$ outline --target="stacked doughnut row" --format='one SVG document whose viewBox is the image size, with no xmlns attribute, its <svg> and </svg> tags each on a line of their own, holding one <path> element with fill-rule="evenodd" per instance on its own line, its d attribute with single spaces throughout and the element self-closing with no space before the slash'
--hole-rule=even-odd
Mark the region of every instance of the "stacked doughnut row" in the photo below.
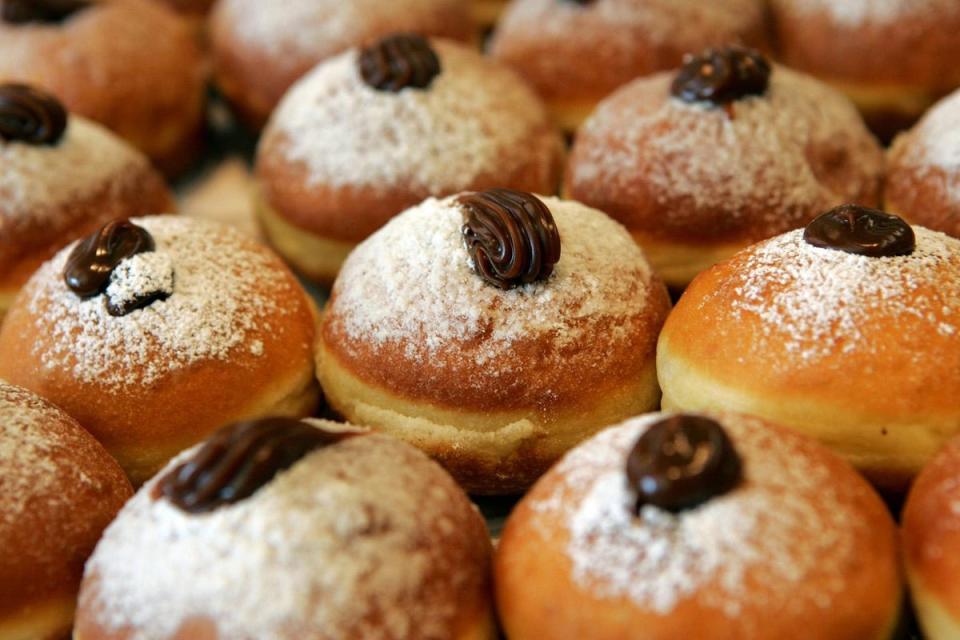
<svg viewBox="0 0 960 640">
<path fill-rule="evenodd" d="M 727 0 L 332 1 L 0 0 L 0 239 L 0 639 L 73 637 L 82 640 L 310 638 L 339 640 L 636 638 L 889 639 L 903 632 L 907 591 L 927 638 L 960 638 L 960 407 L 960 91 L 954 60 L 960 51 L 960 6 L 951 0 Z M 208 78 L 243 126 L 259 132 L 252 195 L 265 244 L 230 227 L 179 215 L 168 181 L 203 155 Z M 519 497 L 494 552 L 487 526 L 468 495 Z M 900 524 L 880 496 L 894 503 L 908 495 Z"/>
</svg>

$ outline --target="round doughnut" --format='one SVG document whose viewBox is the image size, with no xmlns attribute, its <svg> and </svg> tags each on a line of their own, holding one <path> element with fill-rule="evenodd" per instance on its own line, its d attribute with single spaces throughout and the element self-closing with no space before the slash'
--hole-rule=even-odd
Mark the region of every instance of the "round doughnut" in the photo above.
<svg viewBox="0 0 960 640">
<path fill-rule="evenodd" d="M 493 56 L 515 68 L 542 96 L 559 126 L 573 132 L 602 99 L 620 86 L 638 77 L 679 66 L 685 53 L 701 51 L 705 47 L 736 43 L 767 49 L 767 39 L 764 4 L 758 0 L 728 0 L 720 3 L 710 0 L 514 0 L 506 9 L 497 26 L 490 47 Z"/>
<path fill-rule="evenodd" d="M 130 484 L 117 464 L 98 443 L 71 418 L 51 404 L 21 388 L 0 382 L 0 640 L 50 640 L 69 636 L 84 564 L 104 529 L 132 494 Z"/>
<path fill-rule="evenodd" d="M 290 85 L 319 63 L 352 47 L 366 45 L 390 33 L 407 32 L 469 41 L 475 36 L 468 0 L 351 0 L 285 0 L 281 3 L 271 3 L 260 0 L 220 0 L 211 15 L 210 32 L 217 84 L 249 126 L 261 128 Z"/>
<path fill-rule="evenodd" d="M 34 141 L 18 138 L 15 131 L 0 131 L 0 229 L 0 319 L 11 305 L 16 294 L 32 273 L 64 245 L 117 217 L 165 212 L 174 208 L 174 200 L 163 179 L 144 156 L 102 127 L 80 116 L 68 115 L 65 127 L 55 140 Z M 0 85 L 0 116 L 24 108 L 38 110 L 41 118 L 60 107 L 53 97 L 23 85 Z"/>
<path fill-rule="evenodd" d="M 926 640 L 947 640 L 960 636 L 960 590 L 957 578 L 960 574 L 960 557 L 956 552 L 960 543 L 960 513 L 956 506 L 960 500 L 960 439 L 954 437 L 921 472 L 911 488 L 902 516 L 902 534 L 906 571 L 910 585 L 911 597 Z"/>
<path fill-rule="evenodd" d="M 139 491 L 108 529 L 86 568 L 78 608 L 75 640 L 189 639 L 369 640 L 495 640 L 490 590 L 490 540 L 483 518 L 451 478 L 417 449 L 390 438 L 330 423 L 268 420 L 223 430 L 260 429 L 253 437 L 231 439 L 200 459 L 222 432 L 202 447 L 184 453 Z M 197 474 L 212 468 L 218 475 L 212 480 L 171 482 L 181 463 Z M 261 481 L 247 486 L 246 468 L 265 473 Z M 227 496 L 232 487 L 239 487 L 248 497 Z M 213 498 L 194 500 L 200 491 Z"/>
<path fill-rule="evenodd" d="M 292 88 L 270 121 L 257 151 L 256 169 L 260 190 L 259 212 L 261 223 L 272 245 L 300 272 L 327 285 L 332 282 L 349 251 L 395 215 L 431 196 L 445 196 L 466 190 L 505 187 L 540 193 L 554 193 L 562 171 L 563 140 L 550 123 L 542 103 L 514 73 L 474 51 L 453 42 L 403 35 L 391 36 L 364 50 L 353 49 L 323 63 Z M 389 60 L 392 66 L 373 68 L 385 78 L 394 69 L 432 59 L 436 63 L 418 86 L 406 86 L 399 90 L 379 89 L 364 78 L 364 64 Z"/>
<path fill-rule="evenodd" d="M 960 238 L 960 131 L 960 91 L 942 101 L 929 111 L 913 129 L 897 137 L 888 153 L 887 172 L 884 197 L 885 208 L 913 222 Z"/>
<path fill-rule="evenodd" d="M 669 318 L 659 339 L 657 363 L 664 408 L 683 410 L 730 410 L 761 416 L 808 434 L 840 453 L 884 489 L 901 490 L 960 426 L 960 314 L 960 240 L 859 207 L 841 207 L 817 219 L 804 230 L 795 230 L 751 247 L 699 275 L 690 285 Z M 894 243 L 914 239 L 915 246 L 910 254 L 871 256 L 815 245 L 804 239 L 808 233 L 818 237 L 826 224 L 852 249 L 881 246 L 906 250 Z"/>
<path fill-rule="evenodd" d="M 295 278 L 272 252 L 227 226 L 176 216 L 158 216 L 109 225 L 79 244 L 68 246 L 39 269 L 21 293 L 0 329 L 0 377 L 48 398 L 77 418 L 118 460 L 135 485 L 141 484 L 177 453 L 231 420 L 268 415 L 308 415 L 316 405 L 319 392 L 314 376 L 312 349 L 316 325 L 312 304 Z M 114 268 L 83 269 L 85 262 L 74 263 L 77 252 L 89 257 L 95 248 L 118 260 Z M 140 245 L 141 251 L 114 255 L 103 248 L 127 248 Z M 109 281 L 89 283 L 91 276 L 101 274 Z M 143 248 L 144 232 L 156 249 Z"/>
<path fill-rule="evenodd" d="M 756 640 L 888 640 L 894 636 L 902 594 L 895 526 L 881 499 L 851 467 L 815 442 L 755 418 L 733 414 L 702 416 L 649 414 L 609 428 L 570 452 L 536 484 L 509 516 L 495 556 L 494 573 L 498 611 L 507 636 L 512 640 L 554 640 L 579 637 L 595 640 L 696 638 L 702 640 L 749 638 Z M 724 454 L 739 459 L 739 473 L 732 488 L 721 492 L 710 483 L 707 470 L 722 450 L 710 440 L 693 439 L 683 430 L 673 442 L 682 447 L 648 463 L 641 477 L 665 491 L 648 493 L 633 481 L 636 453 L 654 430 L 691 419 L 720 426 L 729 444 Z M 696 503 L 679 510 L 672 505 L 684 493 L 700 493 Z M 674 471 L 693 484 L 663 488 Z M 669 456 L 690 455 L 679 467 Z M 661 467 L 665 458 L 674 465 Z"/>
<path fill-rule="evenodd" d="M 396 217 L 352 252 L 338 278 L 323 316 L 318 347 L 318 375 L 330 406 L 351 422 L 365 424 L 414 444 L 439 460 L 470 493 L 503 494 L 524 490 L 565 451 L 602 426 L 656 407 L 659 399 L 654 366 L 655 341 L 670 306 L 666 289 L 652 273 L 639 248 L 621 226 L 599 212 L 570 201 L 495 190 L 437 200 L 432 198 Z M 513 257 L 531 279 L 491 282 L 480 273 L 493 270 L 485 256 L 499 251 Z M 551 244 L 541 244 L 541 233 L 553 223 L 560 239 L 560 259 L 547 270 Z M 483 236 L 496 226 L 515 239 L 498 246 L 483 244 Z M 552 220 L 511 227 L 510 219 L 522 219 L 523 212 L 536 211 Z M 469 237 L 476 253 L 463 244 Z"/>
<path fill-rule="evenodd" d="M 782 58 L 791 67 L 816 75 L 851 97 L 861 110 L 872 129 L 886 141 L 897 131 L 907 127 L 938 99 L 960 84 L 960 70 L 953 61 L 960 57 L 960 5 L 952 0 L 847 0 L 840 2 L 829 0 L 771 0 L 771 11 Z"/>
<path fill-rule="evenodd" d="M 205 96 L 205 73 L 202 56 L 191 27 L 170 9 L 152 0 L 121 0 L 108 2 L 74 3 L 80 8 L 59 20 L 0 21 L 0 81 L 17 81 L 35 84 L 52 92 L 73 112 L 101 123 L 141 150 L 168 174 L 178 173 L 194 160 L 203 124 Z M 59 5 L 55 0 L 35 0 L 30 6 Z M 13 2 L 6 0 L 3 12 Z"/>
<path fill-rule="evenodd" d="M 701 271 L 753 243 L 806 224 L 824 210 L 847 201 L 877 206 L 881 196 L 884 156 L 849 99 L 808 76 L 769 63 L 754 51 L 727 47 L 690 59 L 681 72 L 662 73 L 633 81 L 603 101 L 578 132 L 567 166 L 564 195 L 602 210 L 624 224 L 644 250 L 655 269 L 670 286 L 681 288 Z M 717 65 L 752 64 L 764 89 L 747 93 L 749 87 L 714 86 L 715 91 L 732 91 L 731 99 L 712 103 L 699 94 L 687 99 L 677 96 L 682 89 L 707 84 Z M 765 74 L 755 70 L 763 64 Z"/>
</svg>

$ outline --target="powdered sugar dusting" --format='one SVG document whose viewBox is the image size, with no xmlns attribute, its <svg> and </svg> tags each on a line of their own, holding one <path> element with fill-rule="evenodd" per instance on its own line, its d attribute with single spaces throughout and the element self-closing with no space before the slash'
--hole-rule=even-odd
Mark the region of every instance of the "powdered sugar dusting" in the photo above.
<svg viewBox="0 0 960 640">
<path fill-rule="evenodd" d="M 501 24 L 502 29 L 521 31 L 535 26 L 538 32 L 556 38 L 564 38 L 578 33 L 578 26 L 586 21 L 606 24 L 610 27 L 607 33 L 613 42 L 601 41 L 594 43 L 598 47 L 611 47 L 621 43 L 624 51 L 635 51 L 635 43 L 630 40 L 636 37 L 636 29 L 642 29 L 644 36 L 656 42 L 677 42 L 680 50 L 698 49 L 706 45 L 704 38 L 717 33 L 730 37 L 747 32 L 760 22 L 762 14 L 760 4 L 754 0 L 727 0 L 720 2 L 697 0 L 598 0 L 587 6 L 580 6 L 574 2 L 551 0 L 515 0 L 506 11 Z"/>
<path fill-rule="evenodd" d="M 944 11 L 955 14 L 959 9 L 955 0 L 774 0 L 774 5 L 781 5 L 786 10 L 804 14 L 825 12 L 839 24 L 851 27 L 856 27 L 868 23 L 886 23 L 909 15 L 928 15 L 933 12 L 937 12 L 942 16 Z"/>
<path fill-rule="evenodd" d="M 578 203 L 551 198 L 541 198 L 553 215 L 561 236 L 562 253 L 551 278 L 504 292 L 488 284 L 473 271 L 462 239 L 463 211 L 454 196 L 443 200 L 431 199 L 401 214 L 357 248 L 346 261 L 335 286 L 329 314 L 343 320 L 347 335 L 364 343 L 405 342 L 425 348 L 425 353 L 408 353 L 411 358 L 426 356 L 456 341 L 476 340 L 482 345 L 476 352 L 477 365 L 493 361 L 516 340 L 532 336 L 549 336 L 558 347 L 583 341 L 583 333 L 602 319 L 612 319 L 609 339 L 616 341 L 624 329 L 622 320 L 642 313 L 647 305 L 652 273 L 642 253 L 624 228 L 599 212 Z"/>
<path fill-rule="evenodd" d="M 721 210 L 732 220 L 741 219 L 746 211 L 766 210 L 764 226 L 774 233 L 796 227 L 814 213 L 846 201 L 857 200 L 878 190 L 883 168 L 883 154 L 866 129 L 854 106 L 845 98 L 814 79 L 778 66 L 771 76 L 770 87 L 764 96 L 745 98 L 732 105 L 733 117 L 723 109 L 668 98 L 672 73 L 635 81 L 604 102 L 584 126 L 584 142 L 576 146 L 570 185 L 600 184 L 624 195 L 636 190 L 636 175 L 644 175 L 650 194 L 633 198 L 653 197 L 663 206 L 671 202 L 690 202 L 697 211 Z M 612 136 L 616 144 L 605 142 Z"/>
<path fill-rule="evenodd" d="M 803 230 L 797 230 L 772 239 L 750 250 L 745 259 L 723 288 L 733 288 L 737 301 L 732 310 L 733 314 L 754 314 L 761 319 L 762 334 L 757 339 L 775 341 L 804 360 L 812 361 L 830 354 L 871 348 L 870 335 L 862 330 L 869 318 L 890 317 L 890 326 L 898 326 L 897 318 L 912 317 L 931 324 L 934 331 L 945 336 L 955 335 L 960 325 L 960 282 L 942 278 L 944 270 L 960 274 L 960 240 L 914 225 L 917 248 L 910 256 L 875 258 L 815 247 L 803 241 Z"/>
<path fill-rule="evenodd" d="M 119 173 L 129 166 L 146 166 L 146 159 L 107 130 L 81 117 L 71 114 L 63 138 L 55 145 L 32 145 L 21 142 L 0 140 L 0 196 L 3 203 L 0 207 L 0 224 L 16 228 L 28 216 L 37 224 L 58 226 L 57 214 L 64 211 L 64 203 L 82 198 L 103 187 Z"/>
<path fill-rule="evenodd" d="M 892 162 L 898 169 L 913 172 L 920 179 L 924 179 L 929 172 L 944 172 L 950 200 L 954 202 L 960 201 L 960 92 L 956 92 L 940 102 L 924 116 L 920 123 L 909 132 L 896 138 L 890 152 Z"/>
<path fill-rule="evenodd" d="M 83 471 L 72 465 L 57 464 L 58 453 L 68 447 L 75 447 L 77 439 L 53 422 L 52 416 L 60 413 L 53 406 L 26 390 L 0 382 L 0 528 L 13 525 L 25 508 L 38 499 L 49 500 L 68 499 L 59 488 L 65 475 L 73 476 L 74 483 L 93 483 Z"/>
<path fill-rule="evenodd" d="M 781 608 L 827 607 L 844 592 L 843 580 L 826 581 L 821 592 L 813 594 L 797 588 L 812 576 L 837 575 L 856 553 L 851 532 L 864 525 L 841 504 L 849 488 L 835 485 L 827 469 L 799 453 L 798 439 L 771 431 L 757 421 L 742 417 L 727 417 L 722 420 L 744 462 L 744 479 L 734 491 L 676 515 L 647 505 L 637 518 L 633 510 L 636 499 L 625 478 L 626 457 L 636 440 L 660 415 L 651 415 L 631 420 L 604 432 L 568 454 L 556 468 L 564 479 L 553 492 L 533 504 L 534 510 L 561 513 L 569 530 L 568 551 L 575 581 L 599 597 L 628 597 L 642 607 L 666 615 L 684 601 L 692 598 L 731 617 L 737 616 L 746 602 L 756 607 L 758 598 L 767 598 Z"/>
<path fill-rule="evenodd" d="M 303 164 L 308 170 L 308 185 L 352 186 L 380 190 L 391 190 L 399 185 L 424 194 L 444 195 L 464 189 L 486 174 L 508 175 L 530 161 L 531 156 L 542 158 L 537 166 L 550 167 L 559 150 L 560 137 L 548 134 L 547 114 L 538 99 L 511 71 L 462 46 L 444 41 L 433 41 L 443 68 L 427 90 L 406 89 L 396 93 L 378 91 L 366 85 L 359 75 L 356 50 L 352 50 L 314 69 L 288 93 L 270 122 L 262 149 L 279 144 L 288 161 Z"/>
<path fill-rule="evenodd" d="M 366 435 L 313 452 L 243 502 L 195 516 L 181 511 L 165 499 L 152 499 L 154 479 L 133 498 L 110 527 L 87 566 L 87 574 L 98 576 L 103 619 L 113 630 L 135 624 L 130 640 L 173 636 L 181 622 L 197 615 L 211 618 L 220 637 L 239 639 L 290 637 L 441 640 L 455 636 L 452 623 L 457 604 L 453 595 L 474 568 L 453 565 L 441 549 L 463 534 L 448 516 L 453 502 L 466 499 L 446 476 L 417 450 L 381 435 Z M 169 469 L 192 452 L 186 452 L 170 464 Z"/>
<path fill-rule="evenodd" d="M 174 274 L 172 257 L 167 253 L 154 251 L 133 256 L 118 265 L 111 275 L 110 282 L 105 293 L 110 302 L 118 307 L 133 303 L 147 295 L 157 293 L 169 296 L 174 292 Z"/>
<path fill-rule="evenodd" d="M 262 351 L 249 335 L 255 329 L 274 326 L 277 317 L 288 312 L 276 306 L 264 292 L 285 290 L 295 286 L 278 260 L 235 230 L 217 224 L 172 216 L 156 216 L 133 220 L 154 236 L 158 256 L 132 261 L 123 268 L 134 272 L 131 284 L 143 285 L 150 276 L 140 268 L 169 259 L 175 276 L 172 294 L 126 316 L 115 317 L 108 314 L 103 295 L 83 300 L 67 288 L 61 275 L 72 244 L 41 268 L 28 285 L 30 310 L 49 327 L 50 339 L 34 345 L 34 352 L 46 368 L 67 368 L 81 381 L 113 388 L 157 383 L 165 376 L 191 364 L 209 359 L 226 359 L 237 349 L 245 349 L 256 355 Z"/>
<path fill-rule="evenodd" d="M 465 0 L 349 0 L 283 0 L 282 6 L 262 0 L 226 0 L 218 7 L 223 23 L 233 25 L 237 36 L 244 45 L 276 54 L 303 55 L 336 53 L 374 34 L 376 29 L 383 31 L 387 25 L 394 31 L 419 31 L 424 25 L 437 24 L 438 16 L 458 12 L 466 16 Z M 277 60 L 282 62 L 284 56 L 277 56 Z"/>
</svg>

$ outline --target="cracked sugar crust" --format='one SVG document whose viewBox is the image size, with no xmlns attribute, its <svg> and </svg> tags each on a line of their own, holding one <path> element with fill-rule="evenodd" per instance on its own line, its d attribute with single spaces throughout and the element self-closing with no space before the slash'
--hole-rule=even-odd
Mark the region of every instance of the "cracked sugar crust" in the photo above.
<svg viewBox="0 0 960 640">
<path fill-rule="evenodd" d="M 291 311 L 277 305 L 276 299 L 296 286 L 294 279 L 275 256 L 235 230 L 213 223 L 172 216 L 133 219 L 134 223 L 147 229 L 156 241 L 156 257 L 173 265 L 173 289 L 169 297 L 118 318 L 108 314 L 103 295 L 83 300 L 66 287 L 61 274 L 73 245 L 67 247 L 38 271 L 28 285 L 24 299 L 32 315 L 44 323 L 47 338 L 33 345 L 33 355 L 45 368 L 69 370 L 76 379 L 115 390 L 138 385 L 151 386 L 199 361 L 228 359 L 240 349 L 262 357 L 264 344 L 255 336 L 282 329 L 282 317 Z M 122 263 L 124 277 L 129 283 L 154 281 L 156 259 L 140 258 Z"/>
<path fill-rule="evenodd" d="M 829 610 L 836 600 L 845 597 L 851 569 L 862 561 L 857 541 L 871 536 L 869 524 L 858 511 L 870 490 L 864 481 L 850 482 L 857 476 L 839 477 L 836 466 L 829 467 L 813 442 L 747 417 L 728 415 L 720 418 L 744 463 L 744 479 L 733 491 L 676 515 L 648 505 L 635 517 L 635 495 L 626 482 L 626 458 L 637 438 L 662 415 L 655 414 L 634 419 L 609 429 L 569 453 L 551 473 L 558 478 L 529 505 L 536 525 L 538 514 L 558 516 L 562 524 L 574 583 L 600 599 L 626 597 L 642 609 L 665 616 L 690 599 L 736 620 L 749 608 L 760 607 L 792 614 L 806 611 Z M 819 589 L 803 588 L 814 582 Z"/>
<path fill-rule="evenodd" d="M 609 212 L 630 227 L 652 235 L 716 242 L 718 236 L 761 239 L 801 226 L 821 212 L 846 201 L 875 205 L 880 194 L 884 157 L 850 100 L 813 78 L 776 65 L 766 94 L 736 101 L 726 109 L 701 103 L 689 104 L 670 96 L 671 73 L 635 81 L 604 101 L 585 125 L 575 146 L 568 169 L 567 183 L 570 194 Z"/>
<path fill-rule="evenodd" d="M 80 607 L 80 619 L 91 616 L 108 629 L 131 629 L 129 640 L 170 638 L 185 620 L 208 618 L 222 638 L 364 638 L 370 640 L 444 640 L 454 636 L 457 617 L 484 593 L 490 544 L 480 515 L 453 481 L 434 463 L 413 447 L 380 435 L 364 435 L 312 452 L 244 501 L 197 516 L 179 510 L 165 498 L 153 499 L 154 479 L 131 500 L 105 534 L 88 566 Z M 168 471 L 191 452 L 187 452 L 169 464 Z"/>
<path fill-rule="evenodd" d="M 268 127 L 260 151 L 276 149 L 289 163 L 305 167 L 307 188 L 322 186 L 363 188 L 383 192 L 400 187 L 419 193 L 439 196 L 463 190 L 488 175 L 510 175 L 531 163 L 531 158 L 541 158 L 534 166 L 552 169 L 561 142 L 550 126 L 544 107 L 532 91 L 510 70 L 461 45 L 442 40 L 432 40 L 443 69 L 426 90 L 405 89 L 397 93 L 378 91 L 366 85 L 360 76 L 355 48 L 321 65 L 297 83 L 280 104 Z"/>
</svg>

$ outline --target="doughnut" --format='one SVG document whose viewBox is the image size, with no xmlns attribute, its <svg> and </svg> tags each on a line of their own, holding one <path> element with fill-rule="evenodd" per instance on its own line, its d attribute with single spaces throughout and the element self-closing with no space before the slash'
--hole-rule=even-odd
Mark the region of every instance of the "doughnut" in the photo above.
<svg viewBox="0 0 960 640">
<path fill-rule="evenodd" d="M 513 72 L 459 44 L 406 34 L 389 36 L 363 49 L 353 49 L 323 63 L 292 88 L 274 114 L 258 148 L 256 164 L 260 196 L 259 219 L 271 243 L 301 274 L 329 286 L 350 250 L 395 215 L 431 196 L 444 196 L 468 190 L 502 187 L 553 194 L 562 174 L 563 143 L 539 100 Z"/>
<path fill-rule="evenodd" d="M 558 126 L 573 132 L 593 110 L 597 103 L 620 86 L 636 78 L 679 66 L 685 54 L 708 47 L 736 43 L 768 49 L 764 3 L 760 0 L 605 0 L 514 0 L 506 9 L 497 26 L 490 44 L 491 55 L 514 68 L 529 81 L 545 100 Z"/>
<path fill-rule="evenodd" d="M 78 605 L 75 640 L 194 639 L 355 640 L 495 640 L 489 577 L 491 545 L 483 518 L 444 470 L 416 449 L 389 437 L 333 423 L 270 418 L 227 426 L 203 444 L 182 454 L 138 492 L 107 530 L 87 565 Z"/>
<path fill-rule="evenodd" d="M 881 201 L 884 155 L 849 99 L 810 77 L 772 64 L 758 52 L 736 47 L 725 47 L 689 57 L 680 71 L 663 73 L 635 80 L 602 101 L 577 134 L 565 176 L 565 195 L 602 210 L 624 224 L 644 249 L 654 268 L 671 287 L 683 288 L 699 272 L 756 242 L 802 226 L 825 210 L 848 201 L 875 206 Z"/>
<path fill-rule="evenodd" d="M 564 452 L 602 426 L 656 407 L 660 396 L 654 366 L 655 341 L 670 306 L 667 292 L 625 230 L 600 212 L 575 203 L 500 188 L 427 201 L 401 214 L 352 252 L 335 283 L 322 319 L 317 350 L 318 375 L 329 405 L 350 422 L 364 424 L 418 446 L 439 460 L 471 494 L 508 494 L 524 490 Z"/>
<path fill-rule="evenodd" d="M 258 0 L 219 0 L 211 15 L 210 33 L 216 83 L 248 126 L 260 129 L 288 88 L 317 64 L 352 47 L 367 45 L 391 33 L 410 32 L 469 41 L 475 36 L 468 0 L 354 0 L 285 0 L 281 3 Z"/>
<path fill-rule="evenodd" d="M 52 640 L 69 636 L 85 560 L 92 552 L 102 532 L 132 493 L 130 484 L 117 464 L 97 442 L 74 420 L 53 405 L 21 388 L 0 381 L 0 640 Z"/>
<path fill-rule="evenodd" d="M 494 578 L 499 617 L 510 640 L 620 639 L 775 640 L 888 640 L 894 636 L 902 594 L 895 526 L 881 499 L 863 478 L 838 457 L 811 440 L 760 419 L 734 414 L 664 414 L 643 415 L 607 429 L 570 452 L 536 484 L 509 516 L 494 559 Z"/>
<path fill-rule="evenodd" d="M 956 506 L 960 500 L 960 439 L 954 437 L 947 444 L 920 473 L 910 491 L 902 516 L 902 534 L 905 565 L 913 603 L 926 640 L 947 640 L 960 637 L 960 590 L 957 578 L 960 574 L 960 557 L 956 552 L 960 543 L 960 513 Z"/>
<path fill-rule="evenodd" d="M 316 331 L 315 311 L 299 283 L 273 253 L 228 226 L 177 216 L 156 216 L 112 221 L 84 239 L 65 248 L 35 273 L 12 306 L 0 331 L 0 378 L 27 388 L 57 404 L 83 424 L 120 463 L 135 485 L 143 483 L 174 455 L 230 421 L 269 415 L 307 416 L 317 405 L 319 390 L 315 380 L 312 347 Z"/>
<path fill-rule="evenodd" d="M 867 122 L 882 139 L 888 140 L 899 130 L 909 126 L 940 97 L 960 85 L 960 70 L 954 62 L 960 55 L 960 3 L 950 0 L 771 0 L 771 11 L 781 56 L 788 66 L 817 76 L 850 96 L 862 111 Z"/>
<path fill-rule="evenodd" d="M 146 154 L 160 168 L 172 176 L 193 162 L 203 125 L 205 94 L 205 68 L 192 28 L 168 7 L 152 0 L 127 0 L 107 2 L 76 0 L 2 0 L 0 13 L 0 81 L 26 82 L 47 89 L 63 101 L 70 111 L 105 125 Z"/>
<path fill-rule="evenodd" d="M 80 116 L 68 115 L 59 100 L 35 87 L 9 83 L 0 86 L 0 216 L 0 320 L 12 303 L 17 292 L 35 270 L 65 244 L 89 233 L 115 217 L 165 212 L 174 208 L 173 198 L 164 181 L 145 157 L 105 129 Z"/>
<path fill-rule="evenodd" d="M 913 129 L 897 137 L 888 153 L 887 174 L 885 185 L 884 202 L 886 209 L 912 222 L 960 238 L 960 141 L 960 92 L 956 92 L 932 108 Z"/>
<path fill-rule="evenodd" d="M 687 289 L 666 322 L 658 344 L 657 366 L 665 409 L 735 411 L 763 417 L 810 435 L 846 458 L 883 489 L 898 493 L 960 426 L 960 283 L 960 241 L 905 221 L 884 212 L 846 204 L 820 216 L 803 229 L 792 231 L 750 247 L 699 275 Z"/>
</svg>

